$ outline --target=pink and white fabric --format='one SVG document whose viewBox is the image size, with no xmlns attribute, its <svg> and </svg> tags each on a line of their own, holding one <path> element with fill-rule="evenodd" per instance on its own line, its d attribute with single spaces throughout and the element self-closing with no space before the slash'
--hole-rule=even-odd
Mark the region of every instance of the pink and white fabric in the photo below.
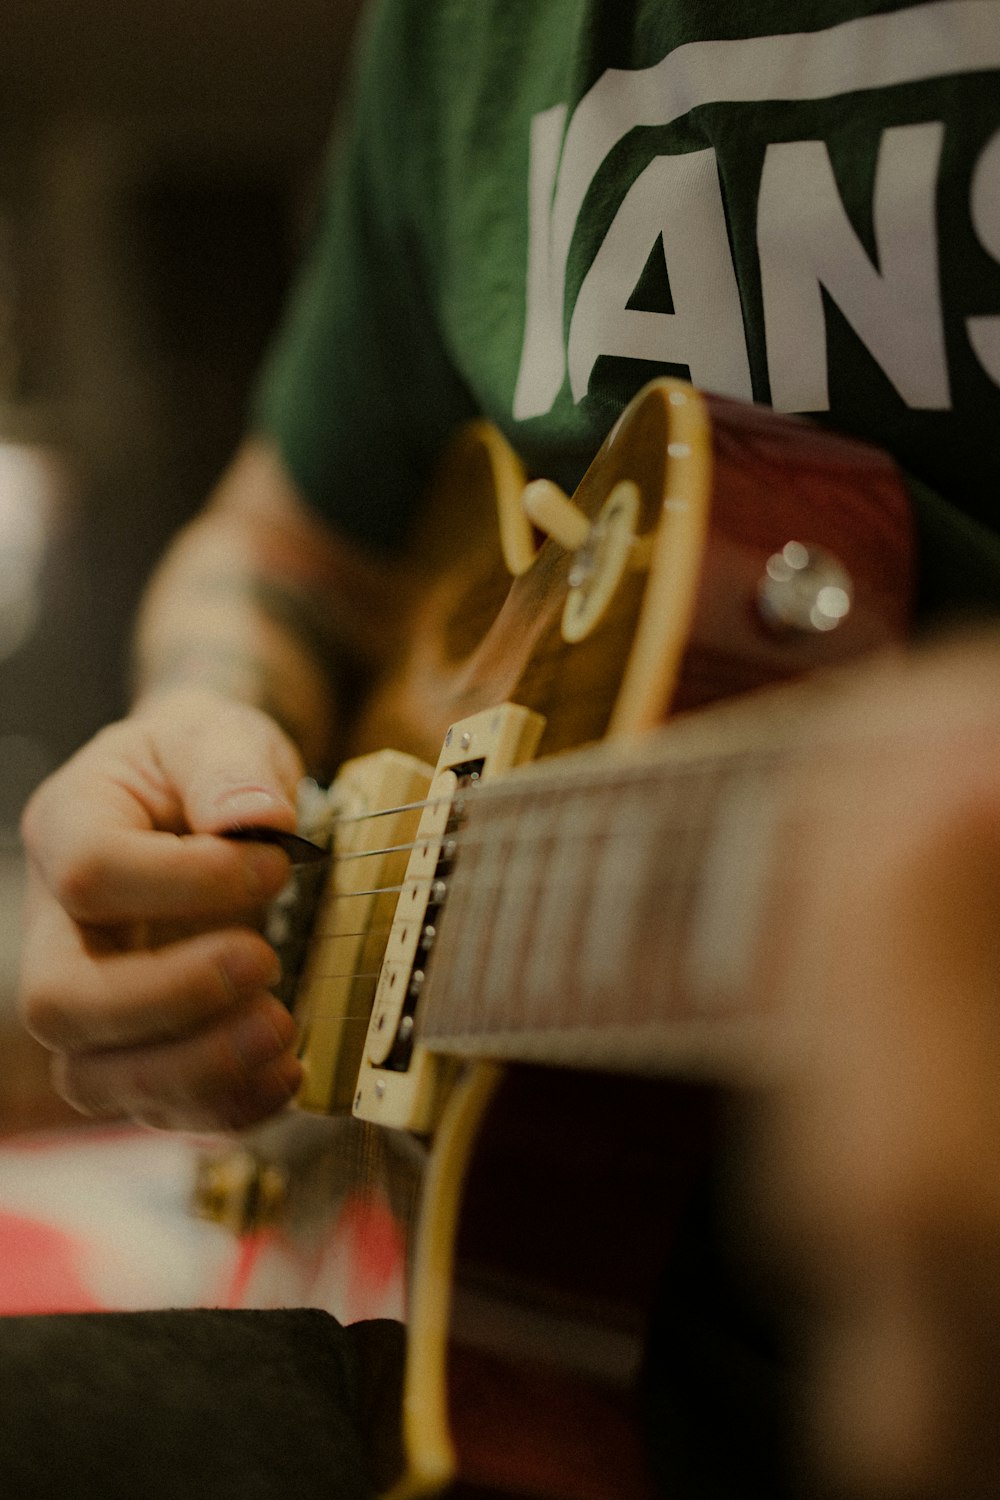
<svg viewBox="0 0 1000 1500">
<path fill-rule="evenodd" d="M 385 1192 L 357 1191 L 322 1178 L 323 1152 L 306 1152 L 297 1168 L 312 1185 L 306 1212 L 301 1192 L 295 1216 L 271 1228 L 239 1234 L 196 1216 L 191 1207 L 197 1160 L 204 1143 L 138 1128 L 83 1127 L 0 1139 L 0 1314 L 194 1307 L 319 1307 L 348 1322 L 367 1317 L 403 1316 L 403 1231 Z"/>
</svg>

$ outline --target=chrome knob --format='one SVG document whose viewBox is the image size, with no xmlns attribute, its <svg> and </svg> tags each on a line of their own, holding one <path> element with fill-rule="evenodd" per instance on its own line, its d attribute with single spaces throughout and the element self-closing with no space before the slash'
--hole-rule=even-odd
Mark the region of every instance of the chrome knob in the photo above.
<svg viewBox="0 0 1000 1500">
<path fill-rule="evenodd" d="M 850 612 L 853 600 L 853 586 L 849 575 L 839 559 L 825 549 L 792 540 L 768 559 L 757 589 L 756 602 L 760 618 L 768 628 L 778 633 L 791 632 L 803 634 L 827 633 L 837 628 Z"/>
</svg>

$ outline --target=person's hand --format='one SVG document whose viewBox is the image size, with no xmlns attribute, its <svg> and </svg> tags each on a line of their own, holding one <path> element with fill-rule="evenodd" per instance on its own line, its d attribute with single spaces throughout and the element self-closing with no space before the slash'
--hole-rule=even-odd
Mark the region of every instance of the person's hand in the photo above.
<svg viewBox="0 0 1000 1500">
<path fill-rule="evenodd" d="M 837 1494 L 982 1500 L 1000 1494 L 1000 1428 L 995 1407 L 1000 1375 L 1000 648 L 985 640 L 877 673 L 827 737 L 795 806 L 781 874 L 781 920 L 775 924 L 768 980 L 777 996 L 785 1056 L 764 1114 L 770 1151 L 755 1190 L 769 1200 L 772 1237 L 813 1299 L 813 1429 Z"/>
<path fill-rule="evenodd" d="M 301 1080 L 291 1016 L 269 991 L 279 974 L 276 955 L 257 929 L 264 909 L 289 877 L 288 858 L 275 846 L 226 840 L 219 833 L 241 826 L 295 827 L 294 793 L 302 768 L 297 750 L 264 713 L 201 689 L 179 689 L 145 701 L 132 716 L 104 730 L 35 791 L 22 823 L 29 868 L 20 999 L 26 1027 L 54 1054 L 53 1076 L 56 1089 L 84 1114 L 105 1118 L 128 1117 L 151 1125 L 199 1129 L 240 1128 L 286 1104 Z"/>
</svg>

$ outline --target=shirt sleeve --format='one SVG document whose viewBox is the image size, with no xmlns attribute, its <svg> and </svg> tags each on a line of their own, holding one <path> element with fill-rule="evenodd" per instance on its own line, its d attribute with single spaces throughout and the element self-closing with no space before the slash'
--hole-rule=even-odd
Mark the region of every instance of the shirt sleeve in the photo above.
<svg viewBox="0 0 1000 1500">
<path fill-rule="evenodd" d="M 252 411 L 252 429 L 275 442 L 299 491 L 328 522 L 372 551 L 400 552 L 412 530 L 433 464 L 454 428 L 475 409 L 444 348 L 433 306 L 433 249 L 422 209 L 433 164 L 426 126 L 434 90 L 422 87 L 415 11 L 402 0 L 387 0 L 374 7 L 361 31 L 347 110 L 332 150 L 325 193 L 315 234 L 259 382 Z"/>
</svg>

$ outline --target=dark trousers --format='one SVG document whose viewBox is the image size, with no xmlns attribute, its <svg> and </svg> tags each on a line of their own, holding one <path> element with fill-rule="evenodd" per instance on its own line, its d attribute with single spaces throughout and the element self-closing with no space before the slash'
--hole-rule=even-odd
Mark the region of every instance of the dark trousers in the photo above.
<svg viewBox="0 0 1000 1500">
<path fill-rule="evenodd" d="M 240 1311 L 188 1310 L 0 1318 L 0 1494 L 15 1500 L 276 1500 L 370 1500 L 396 1473 L 403 1336 L 400 1324 L 376 1321 L 343 1328 L 328 1314 L 311 1310 Z"/>
</svg>

